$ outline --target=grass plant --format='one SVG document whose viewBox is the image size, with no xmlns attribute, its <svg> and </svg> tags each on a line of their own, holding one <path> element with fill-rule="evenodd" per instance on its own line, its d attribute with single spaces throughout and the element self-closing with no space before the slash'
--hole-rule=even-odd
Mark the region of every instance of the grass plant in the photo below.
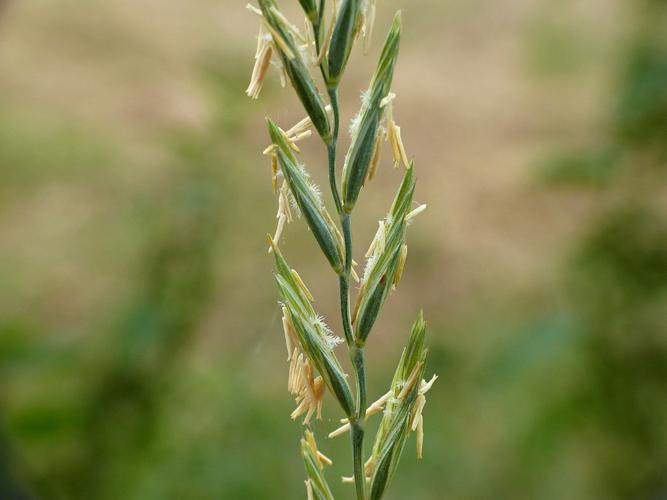
<svg viewBox="0 0 667 500">
<path fill-rule="evenodd" d="M 402 24 L 400 11 L 395 14 L 367 91 L 362 94 L 361 108 L 350 124 L 351 143 L 342 163 L 341 186 L 339 190 L 338 138 L 340 127 L 338 89 L 356 40 L 361 39 L 365 50 L 370 45 L 376 8 L 374 0 L 345 0 L 331 4 L 328 15 L 326 0 L 299 0 L 305 16 L 305 30 L 300 30 L 285 15 L 274 0 L 259 0 L 259 5 L 247 7 L 261 19 L 254 68 L 246 94 L 256 100 L 270 67 L 277 67 L 283 86 L 289 81 L 308 116 L 291 127 L 282 127 L 267 117 L 270 144 L 263 153 L 270 157 L 273 189 L 278 201 L 276 234 L 269 236 L 269 251 L 274 255 L 289 369 L 287 386 L 297 405 L 291 416 L 309 426 L 313 418 L 321 418 L 324 393 L 330 391 L 344 413 L 340 427 L 331 431 L 330 438 L 349 433 L 351 437 L 353 476 L 342 479 L 355 485 L 356 499 L 380 499 L 389 485 L 410 432 L 416 432 L 417 456 L 422 456 L 425 395 L 437 377 L 427 382 L 424 377 L 427 349 L 425 345 L 426 324 L 420 311 L 387 392 L 368 406 L 365 369 L 365 345 L 385 300 L 400 282 L 407 256 L 406 229 L 426 205 L 414 206 L 415 166 L 409 159 L 392 112 L 396 95 L 390 91 L 399 50 Z M 296 270 L 288 263 L 279 246 L 287 224 L 299 217 L 305 221 L 339 282 L 341 319 L 343 338 L 334 335 L 313 306 L 314 298 Z M 378 170 L 383 142 L 389 142 L 395 168 L 406 169 L 386 217 L 378 222 L 378 229 L 365 256 L 366 264 L 361 278 L 355 270 L 352 242 L 352 218 L 357 201 Z M 319 449 L 313 431 L 307 427 L 300 445 L 307 475 L 305 483 L 308 499 L 333 499 L 324 471 L 331 460 Z M 330 189 L 336 211 L 335 218 L 327 209 L 319 189 L 300 160 L 298 142 L 314 135 L 313 129 L 326 148 Z M 365 420 L 375 415 L 383 414 L 369 457 L 364 452 Z M 340 343 L 346 346 L 354 373 L 354 388 L 337 357 L 336 348 Z M 353 280 L 359 283 L 355 301 L 350 300 Z M 315 81 L 321 78 L 326 96 Z"/>
</svg>

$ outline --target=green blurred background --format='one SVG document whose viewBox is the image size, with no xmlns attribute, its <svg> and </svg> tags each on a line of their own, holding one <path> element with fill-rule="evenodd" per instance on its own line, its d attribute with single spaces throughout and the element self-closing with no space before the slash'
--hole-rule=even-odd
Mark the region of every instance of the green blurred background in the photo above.
<svg viewBox="0 0 667 500">
<path fill-rule="evenodd" d="M 263 117 L 268 113 L 286 127 L 304 115 L 289 89 L 281 89 L 272 73 L 258 103 L 243 95 L 251 71 L 257 22 L 240 1 L 74 0 L 0 1 L 0 499 L 263 499 L 304 497 L 302 462 L 297 454 L 301 427 L 288 418 L 293 405 L 286 390 L 287 367 L 265 235 L 275 226 Z M 440 374 L 425 410 L 425 457 L 418 463 L 411 440 L 387 499 L 667 499 L 667 2 L 660 0 L 426 0 L 418 2 L 380 1 L 375 46 L 367 58 L 355 51 L 341 91 L 344 120 L 353 117 L 393 9 L 403 6 L 405 34 L 395 82 L 395 114 L 418 169 L 417 200 L 430 206 L 409 232 L 410 255 L 402 286 L 393 294 L 367 346 L 370 398 L 384 393 L 417 310 L 422 306 L 429 321 L 430 372 Z M 337 330 L 336 282 L 302 223 L 289 225 L 283 248 L 317 296 L 317 306 Z M 377 179 L 362 194 L 355 222 L 358 261 L 401 178 L 386 154 Z M 348 440 L 324 438 L 341 416 L 333 400 L 326 399 L 324 420 L 314 426 L 323 450 L 336 461 L 328 473 L 337 497 L 351 498 L 352 489 L 337 479 L 351 471 Z M 303 154 L 317 182 L 326 183 L 323 147 L 311 139 Z M 290 13 L 298 13 L 297 2 L 281 1 Z"/>
</svg>

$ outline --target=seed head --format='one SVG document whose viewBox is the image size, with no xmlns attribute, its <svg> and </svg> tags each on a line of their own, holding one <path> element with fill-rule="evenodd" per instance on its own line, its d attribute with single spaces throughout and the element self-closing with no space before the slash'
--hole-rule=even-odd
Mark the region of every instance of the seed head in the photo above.
<svg viewBox="0 0 667 500">
<path fill-rule="evenodd" d="M 293 24 L 291 24 L 278 8 L 274 0 L 259 0 L 263 23 L 272 37 L 274 45 L 280 57 L 285 72 L 302 104 L 324 142 L 328 144 L 331 140 L 331 130 L 324 103 L 308 69 L 303 59 L 300 45 L 308 44 L 306 39 Z"/>
<path fill-rule="evenodd" d="M 337 17 L 331 38 L 328 54 L 328 80 L 327 84 L 331 88 L 337 87 L 350 55 L 355 37 L 360 27 L 361 12 L 360 9 L 360 0 L 343 0 L 339 9 Z"/>
<path fill-rule="evenodd" d="M 359 114 L 359 124 L 353 128 L 352 142 L 345 158 L 343 170 L 342 191 L 345 212 L 349 214 L 353 209 L 362 186 L 366 180 L 368 171 L 376 148 L 376 140 L 384 110 L 380 106 L 382 99 L 386 97 L 390 90 L 393 77 L 393 72 L 398 53 L 400 37 L 400 15 L 397 14 L 387 37 L 374 75 L 367 92 L 362 98 L 362 105 Z"/>
<path fill-rule="evenodd" d="M 318 450 L 314 435 L 311 431 L 306 430 L 304 436 L 301 440 L 301 451 L 307 475 L 306 486 L 308 498 L 315 498 L 325 500 L 333 500 L 333 496 L 324 476 L 324 466 L 333 464 L 331 460 Z"/>
<path fill-rule="evenodd" d="M 374 324 L 380 309 L 392 287 L 396 285 L 400 279 L 407 254 L 407 247 L 404 248 L 407 224 L 405 220 L 411 205 L 415 184 L 413 169 L 411 166 L 406 172 L 402 183 L 397 192 L 391 209 L 384 221 L 380 221 L 378 230 L 367 252 L 368 257 L 361 288 L 353 314 L 352 320 L 356 328 L 356 336 L 361 342 L 365 342 Z"/>
<path fill-rule="evenodd" d="M 304 12 L 305 29 L 301 31 L 280 10 L 275 0 L 258 0 L 259 8 L 249 4 L 247 8 L 261 19 L 253 70 L 246 94 L 257 100 L 270 65 L 278 69 L 283 87 L 289 79 L 308 116 L 284 130 L 267 118 L 271 143 L 263 152 L 270 157 L 272 190 L 277 196 L 276 231 L 268 239 L 275 261 L 275 278 L 279 291 L 283 333 L 289 366 L 287 387 L 296 405 L 290 416 L 308 426 L 313 418 L 320 419 L 324 394 L 328 388 L 347 417 L 340 420 L 341 426 L 329 433 L 331 438 L 352 430 L 355 447 L 355 478 L 343 476 L 343 482 L 357 482 L 357 496 L 366 497 L 365 483 L 370 483 L 368 500 L 379 500 L 392 478 L 408 435 L 411 431 L 417 434 L 417 456 L 422 457 L 426 395 L 437 377 L 426 382 L 423 377 L 427 351 L 424 344 L 426 326 L 421 313 L 414 325 L 388 391 L 368 406 L 365 412 L 360 407 L 365 381 L 357 358 L 361 350 L 388 295 L 400 282 L 407 258 L 406 231 L 408 225 L 426 206 L 411 207 L 415 184 L 413 165 L 408 159 L 399 128 L 394 119 L 391 86 L 400 41 L 401 13 L 395 15 L 368 89 L 362 93 L 360 110 L 350 123 L 351 144 L 343 164 L 342 189 L 339 195 L 334 176 L 329 180 L 345 237 L 325 207 L 319 187 L 312 181 L 306 167 L 297 159 L 302 152 L 298 143 L 312 136 L 314 128 L 328 147 L 330 172 L 335 171 L 338 110 L 325 105 L 311 74 L 311 65 L 319 65 L 333 105 L 337 106 L 336 93 L 355 40 L 361 36 L 365 52 L 371 41 L 376 8 L 376 0 L 331 0 L 332 15 L 324 16 L 324 1 L 298 0 Z M 277 246 L 287 224 L 293 221 L 293 213 L 305 220 L 325 257 L 340 279 L 343 326 L 359 384 L 358 400 L 355 405 L 348 379 L 335 354 L 336 347 L 344 341 L 334 334 L 314 308 L 314 297 L 299 273 L 288 264 Z M 380 163 L 383 138 L 389 140 L 395 165 L 404 164 L 406 171 L 387 216 L 382 219 L 367 251 L 362 281 L 357 274 L 349 245 L 350 238 L 348 221 L 362 188 L 375 177 Z M 333 462 L 318 449 L 312 431 L 306 430 L 300 443 L 307 476 L 305 483 L 308 500 L 334 500 L 324 475 L 324 467 Z M 365 462 L 358 452 L 362 433 L 356 433 L 359 419 L 382 415 L 371 454 Z M 350 276 L 360 284 L 350 326 L 348 294 Z M 329 28 L 325 28 L 325 16 L 329 19 Z"/>
<path fill-rule="evenodd" d="M 400 359 L 389 394 L 386 400 L 382 421 L 378 430 L 369 466 L 373 468 L 370 498 L 380 498 L 391 480 L 409 432 L 414 429 L 417 433 L 417 452 L 421 455 L 423 444 L 423 433 L 422 412 L 425 399 L 424 394 L 432 385 L 435 379 L 427 383 L 422 380 L 427 351 L 424 345 L 426 326 L 421 312 L 414 325 L 407 345 Z"/>
</svg>

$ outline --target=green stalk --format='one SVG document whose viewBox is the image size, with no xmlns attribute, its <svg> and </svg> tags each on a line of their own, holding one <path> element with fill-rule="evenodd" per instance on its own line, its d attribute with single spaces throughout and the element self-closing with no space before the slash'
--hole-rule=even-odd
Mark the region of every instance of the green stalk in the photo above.
<svg viewBox="0 0 667 500">
<path fill-rule="evenodd" d="M 357 397 L 356 406 L 357 412 L 356 416 L 362 426 L 366 416 L 366 397 L 365 376 L 364 353 L 364 348 L 355 345 L 352 350 L 352 358 L 355 371 L 357 375 Z"/>
<path fill-rule="evenodd" d="M 338 214 L 342 217 L 343 209 L 341 198 L 337 186 L 336 169 L 336 158 L 337 144 L 339 129 L 339 110 L 337 90 L 336 88 L 328 90 L 334 116 L 334 125 L 332 141 L 327 147 L 328 151 L 328 174 L 330 186 Z M 346 267 L 346 273 L 348 273 L 347 266 Z"/>
<path fill-rule="evenodd" d="M 333 139 L 331 143 L 327 145 L 328 155 L 328 174 L 330 187 L 338 214 L 342 214 L 343 210 L 342 202 L 338 191 L 335 168 L 336 160 L 336 153 L 337 139 Z"/>
<path fill-rule="evenodd" d="M 363 450 L 364 431 L 363 424 L 365 418 L 366 398 L 366 385 L 364 363 L 364 352 L 363 345 L 357 345 L 354 336 L 350 314 L 349 285 L 352 263 L 351 215 L 344 213 L 337 185 L 335 162 L 340 118 L 337 92 L 337 88 L 328 89 L 334 116 L 333 140 L 328 147 L 329 171 L 329 179 L 332 192 L 340 218 L 345 246 L 345 260 L 344 269 L 339 278 L 341 315 L 344 333 L 356 379 L 356 393 L 355 416 L 350 421 L 352 446 L 353 450 L 353 465 L 357 500 L 366 500 L 366 495 Z"/>
<path fill-rule="evenodd" d="M 357 388 L 356 386 L 356 419 L 351 424 L 355 484 L 357 492 L 358 499 L 365 499 L 365 477 L 363 453 L 364 425 L 366 409 L 366 387 L 364 361 L 364 349 L 355 345 L 351 351 L 351 355 L 356 375 Z"/>
<path fill-rule="evenodd" d="M 320 50 L 321 46 L 321 30 L 324 18 L 325 0 L 319 0 L 318 16 L 317 21 L 313 26 L 315 38 L 315 42 L 317 55 L 319 55 Z"/>
<path fill-rule="evenodd" d="M 351 421 L 351 436 L 353 451 L 353 455 L 354 475 L 357 500 L 366 500 L 365 481 L 365 477 L 363 467 L 363 447 L 364 431 L 362 423 L 358 420 Z"/>
<path fill-rule="evenodd" d="M 322 35 L 326 33 L 323 32 L 324 13 L 326 2 L 325 0 L 319 0 L 318 17 L 316 22 L 312 24 L 315 43 L 316 56 L 320 55 L 322 44 Z M 323 58 L 319 66 L 321 74 L 326 85 L 328 81 L 326 58 Z"/>
</svg>

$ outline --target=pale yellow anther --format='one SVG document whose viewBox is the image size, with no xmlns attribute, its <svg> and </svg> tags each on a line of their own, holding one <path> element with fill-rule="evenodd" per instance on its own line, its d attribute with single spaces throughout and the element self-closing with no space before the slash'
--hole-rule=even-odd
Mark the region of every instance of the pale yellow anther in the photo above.
<svg viewBox="0 0 667 500">
<path fill-rule="evenodd" d="M 304 395 L 304 401 L 306 401 L 308 406 L 308 410 L 303 420 L 303 425 L 308 425 L 311 419 L 319 407 L 318 402 L 315 398 L 315 392 L 313 388 L 314 381 L 312 380 L 312 376 L 306 377 L 306 382 L 304 385 L 304 389 L 300 395 Z"/>
<path fill-rule="evenodd" d="M 310 479 L 309 479 L 305 481 L 305 482 L 307 493 L 307 500 L 315 500 L 313 491 Z"/>
<path fill-rule="evenodd" d="M 279 242 L 280 238 L 282 235 L 287 217 L 285 214 L 281 214 L 278 218 L 278 222 L 275 234 L 273 238 L 274 242 Z M 272 253 L 273 249 L 274 248 L 270 247 L 269 246 L 268 253 Z"/>
<path fill-rule="evenodd" d="M 338 246 L 342 251 L 345 247 L 344 240 L 342 235 L 338 227 L 330 216 L 329 212 L 325 210 L 323 214 L 330 229 L 333 231 L 337 241 Z"/>
<path fill-rule="evenodd" d="M 298 360 L 298 351 L 296 347 L 295 347 L 291 355 L 290 360 L 290 364 L 288 374 L 288 391 L 292 394 L 296 393 L 295 385 L 296 371 Z"/>
<path fill-rule="evenodd" d="M 366 254 L 365 252 L 365 257 L 368 258 L 373 254 L 377 243 L 376 239 L 374 238 L 368 248 Z"/>
<path fill-rule="evenodd" d="M 354 483 L 355 481 L 354 476 L 342 476 L 341 479 L 342 483 L 348 484 L 350 483 Z M 370 476 L 365 478 L 366 483 L 369 483 L 371 480 Z"/>
<path fill-rule="evenodd" d="M 388 391 L 384 395 L 374 402 L 369 406 L 366 412 L 367 417 L 378 413 L 384 409 L 384 406 L 390 397 L 391 397 L 392 391 Z"/>
<path fill-rule="evenodd" d="M 308 379 L 306 373 L 307 361 L 304 354 L 300 353 L 298 359 L 295 384 L 296 388 L 299 393 L 303 392 L 306 387 Z"/>
<path fill-rule="evenodd" d="M 359 276 L 356 271 L 355 267 L 359 265 L 358 264 L 353 258 L 351 264 L 352 264 L 351 268 L 350 273 L 352 277 L 355 281 L 356 283 L 360 283 L 361 281 Z"/>
<path fill-rule="evenodd" d="M 308 408 L 306 416 L 305 416 L 303 421 L 303 425 L 307 425 L 309 424 L 312 417 L 315 412 L 317 406 L 313 406 L 309 405 Z"/>
<path fill-rule="evenodd" d="M 364 293 L 365 289 L 365 283 L 362 279 L 359 292 L 356 299 L 355 304 L 352 315 L 351 321 L 353 325 L 355 324 Z"/>
<path fill-rule="evenodd" d="M 303 361 L 303 354 L 298 352 L 298 356 L 293 355 L 293 358 L 291 366 L 291 385 L 290 392 L 293 394 L 297 394 L 301 391 L 302 387 L 302 383 Z"/>
<path fill-rule="evenodd" d="M 414 410 L 414 415 L 412 419 L 411 428 L 412 431 L 415 431 L 418 425 L 419 420 L 422 416 L 422 411 L 426 402 L 426 397 L 422 394 L 418 394 Z"/>
<path fill-rule="evenodd" d="M 420 381 L 415 405 L 412 411 L 412 415 L 409 427 L 411 431 L 416 431 L 417 437 L 417 457 L 421 459 L 423 452 L 423 441 L 424 437 L 423 418 L 423 410 L 426 403 L 426 398 L 425 393 L 429 391 L 434 383 L 437 379 L 437 375 L 434 375 L 428 382 L 423 379 Z"/>
<path fill-rule="evenodd" d="M 402 140 L 400 127 L 397 126 L 393 119 L 389 119 L 387 135 L 392 148 L 392 151 L 394 159 L 394 167 L 397 168 L 401 162 L 407 169 L 409 166 L 409 161 Z"/>
<path fill-rule="evenodd" d="M 364 472 L 366 476 L 371 476 L 375 465 L 375 456 L 371 455 L 364 465 Z"/>
<path fill-rule="evenodd" d="M 383 108 L 389 104 L 393 102 L 393 101 L 396 97 L 396 93 L 390 92 L 380 101 L 380 108 Z"/>
<path fill-rule="evenodd" d="M 386 240 L 386 229 L 384 220 L 380 220 L 378 223 L 378 228 L 374 237 L 365 255 L 366 259 L 370 257 L 374 254 L 380 254 L 384 251 Z"/>
<path fill-rule="evenodd" d="M 375 175 L 380 161 L 381 155 L 382 134 L 378 133 L 375 143 L 369 167 L 367 172 L 366 181 L 371 181 Z"/>
<path fill-rule="evenodd" d="M 399 284 L 403 273 L 407 257 L 408 248 L 406 243 L 401 246 L 401 248 L 396 273 L 394 277 L 393 284 L 395 286 Z"/>
<path fill-rule="evenodd" d="M 271 155 L 271 168 L 272 190 L 274 194 L 277 192 L 278 174 L 278 163 L 277 159 L 275 155 Z"/>
<path fill-rule="evenodd" d="M 280 131 L 290 148 L 294 150 L 295 152 L 300 154 L 301 152 L 297 145 L 294 143 L 293 138 L 289 137 L 287 133 L 283 130 L 279 129 Z"/>
<path fill-rule="evenodd" d="M 395 132 L 399 150 L 401 160 L 406 168 L 409 168 L 409 163 L 402 139 L 401 134 L 401 130 L 399 126 L 395 126 Z"/>
<path fill-rule="evenodd" d="M 253 99 L 257 99 L 261 91 L 266 73 L 269 67 L 272 56 L 273 50 L 270 44 L 266 43 L 261 49 L 256 59 L 251 78 L 250 84 L 246 90 L 246 94 Z"/>
<path fill-rule="evenodd" d="M 397 140 L 395 128 L 396 128 L 395 122 L 393 120 L 389 120 L 387 131 L 387 137 L 389 141 L 392 151 L 394 162 L 393 161 L 394 168 L 397 168 L 400 162 L 400 151 Z"/>
<path fill-rule="evenodd" d="M 338 1 L 334 0 L 333 2 L 333 13 L 330 24 L 324 39 L 324 44 L 321 46 L 319 54 L 316 61 L 316 65 L 321 65 L 329 49 L 329 47 L 338 13 L 337 2 Z"/>
<path fill-rule="evenodd" d="M 316 46 L 314 38 L 313 27 L 310 21 L 306 15 L 304 18 L 304 30 L 306 41 L 306 47 L 310 62 L 313 63 L 317 60 Z"/>
<path fill-rule="evenodd" d="M 289 320 L 287 317 L 285 308 L 283 306 L 283 311 L 282 324 L 285 338 L 287 353 L 287 361 L 290 361 L 292 356 L 292 352 L 294 349 L 293 341 L 295 339 L 291 330 L 291 325 Z"/>
<path fill-rule="evenodd" d="M 310 129 L 313 126 L 311 118 L 307 116 L 298 122 L 292 127 L 285 132 L 285 136 L 291 138 L 297 136 Z M 333 110 L 332 106 L 329 104 L 325 106 L 325 110 L 328 116 L 331 117 Z"/>
<path fill-rule="evenodd" d="M 306 412 L 308 408 L 308 404 L 306 400 L 304 398 L 297 407 L 290 415 L 290 416 L 292 420 L 296 420 L 299 416 Z"/>
<path fill-rule="evenodd" d="M 420 385 L 419 392 L 422 394 L 424 394 L 430 390 L 434 383 L 438 378 L 438 376 L 434 374 L 431 379 L 427 382 L 424 380 L 422 380 Z"/>
<path fill-rule="evenodd" d="M 295 269 L 291 269 L 291 273 L 297 284 L 305 294 L 309 301 L 314 302 L 315 300 L 309 289 L 307 287 L 298 273 Z"/>
<path fill-rule="evenodd" d="M 415 366 L 412 372 L 406 381 L 401 391 L 397 397 L 397 399 L 401 400 L 405 400 L 408 394 L 415 384 L 420 370 L 423 363 L 420 360 Z"/>
<path fill-rule="evenodd" d="M 260 9 L 249 3 L 246 6 L 247 9 L 252 12 L 256 14 L 261 17 L 263 17 L 263 15 Z"/>
<path fill-rule="evenodd" d="M 287 130 L 286 133 L 289 136 L 293 136 L 305 131 L 312 127 L 312 121 L 309 116 L 296 123 L 293 127 Z"/>
<path fill-rule="evenodd" d="M 366 413 L 366 417 L 372 416 L 380 412 L 384 409 L 384 406 L 393 392 L 389 391 L 374 402 L 367 408 Z M 345 423 L 348 422 L 348 419 L 341 419 L 341 422 Z"/>
<path fill-rule="evenodd" d="M 313 400 L 312 395 L 312 389 L 308 384 L 307 387 L 308 396 L 303 400 L 307 402 L 307 413 L 303 421 L 303 425 L 308 425 L 312 417 L 315 413 L 318 408 L 318 402 Z"/>
<path fill-rule="evenodd" d="M 306 430 L 305 433 L 306 441 L 311 450 L 316 455 L 318 450 L 317 446 L 313 432 L 309 430 Z"/>
<path fill-rule="evenodd" d="M 310 137 L 312 135 L 312 131 L 310 130 L 306 130 L 296 135 L 292 135 L 289 137 L 291 142 L 294 143 L 306 138 Z"/>
<path fill-rule="evenodd" d="M 426 204 L 422 204 L 417 207 L 407 214 L 405 218 L 406 222 L 409 221 L 415 217 L 420 214 L 425 210 L 426 210 L 427 206 Z"/>
<path fill-rule="evenodd" d="M 271 37 L 265 34 L 263 24 L 260 24 L 259 33 L 257 37 L 257 44 L 255 56 L 255 61 L 249 85 L 245 94 L 254 99 L 258 98 L 261 91 L 264 79 L 272 58 L 273 52 L 273 47 L 271 41 Z M 249 4 L 248 5 L 249 10 L 261 14 L 256 8 Z"/>
<path fill-rule="evenodd" d="M 314 383 L 312 375 L 312 369 L 308 361 L 305 357 L 304 360 L 301 371 L 301 379 L 302 383 L 300 387 L 300 393 L 305 392 L 309 398 L 314 399 L 314 394 L 313 385 Z"/>
<path fill-rule="evenodd" d="M 283 195 L 283 190 L 281 189 L 278 196 L 278 211 L 276 217 L 277 218 L 278 218 L 282 215 L 286 215 L 286 206 L 287 204 L 284 196 Z"/>
<path fill-rule="evenodd" d="M 350 425 L 351 424 L 347 423 L 332 431 L 328 436 L 329 438 L 333 438 L 343 434 L 349 431 L 350 429 Z"/>
<path fill-rule="evenodd" d="M 298 392 L 297 383 L 297 372 L 299 365 L 299 353 L 296 347 L 292 353 L 292 357 L 290 365 L 289 380 L 288 379 L 289 392 L 293 394 Z"/>
<path fill-rule="evenodd" d="M 271 6 L 270 8 L 272 12 L 287 28 L 294 35 L 301 41 L 305 43 L 306 40 L 297 27 L 288 20 L 275 6 Z"/>
<path fill-rule="evenodd" d="M 265 34 L 263 24 L 260 23 L 258 36 L 257 37 L 257 44 L 256 48 L 255 59 L 257 59 L 262 49 L 266 42 Z M 248 4 L 246 7 L 251 11 L 254 7 L 252 5 Z M 259 14 L 261 17 L 261 12 Z"/>
<path fill-rule="evenodd" d="M 321 419 L 322 400 L 324 395 L 325 389 L 326 386 L 322 377 L 320 375 L 314 379 L 313 386 L 313 393 L 314 397 L 317 402 L 317 419 Z"/>
<path fill-rule="evenodd" d="M 321 411 L 322 401 L 325 391 L 325 384 L 323 378 L 320 376 L 313 378 L 313 370 L 308 360 L 301 353 L 296 359 L 296 351 L 292 356 L 292 362 L 290 380 L 290 392 L 296 396 L 297 407 L 290 415 L 292 419 L 296 419 L 305 413 L 303 425 L 307 425 L 315 414 L 317 419 L 321 419 Z"/>
<path fill-rule="evenodd" d="M 384 406 L 390 397 L 393 391 L 389 391 L 374 402 L 368 407 L 365 414 L 367 418 L 376 414 L 380 412 L 384 409 Z M 349 418 L 343 418 L 339 420 L 343 424 L 349 424 Z M 333 432 L 338 431 L 343 428 L 340 428 Z M 346 431 L 341 431 L 342 433 Z"/>
<path fill-rule="evenodd" d="M 287 222 L 291 223 L 293 219 L 289 199 L 289 188 L 286 181 L 283 181 L 279 194 L 279 214 L 285 214 L 287 217 Z"/>
<path fill-rule="evenodd" d="M 317 456 L 320 461 L 327 465 L 332 465 L 333 463 L 333 461 L 325 455 L 319 451 L 317 451 Z"/>
<path fill-rule="evenodd" d="M 289 60 L 294 59 L 295 55 L 287 43 L 279 33 L 263 18 L 264 25 L 271 35 L 274 42 L 282 51 Z"/>
<path fill-rule="evenodd" d="M 416 431 L 417 433 L 416 445 L 417 453 L 417 458 L 420 459 L 423 457 L 423 445 L 424 435 L 423 422 L 423 418 L 424 417 L 420 416 Z"/>
</svg>

